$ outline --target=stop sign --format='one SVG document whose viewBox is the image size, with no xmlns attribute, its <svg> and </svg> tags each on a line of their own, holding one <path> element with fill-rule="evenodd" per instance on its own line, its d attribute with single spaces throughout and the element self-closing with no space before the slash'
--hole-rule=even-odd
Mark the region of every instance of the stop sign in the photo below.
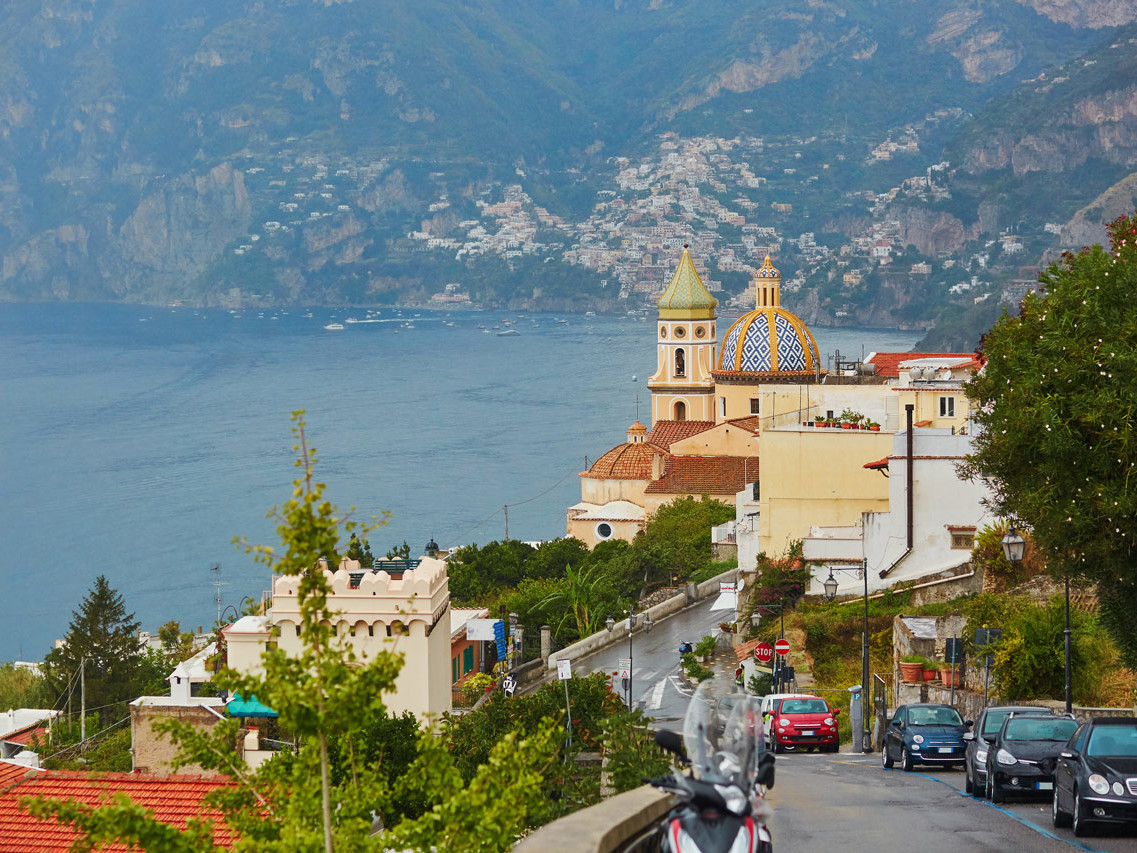
<svg viewBox="0 0 1137 853">
<path fill-rule="evenodd" d="M 790 642 L 784 638 L 780 638 L 774 645 L 774 651 L 780 656 L 784 656 L 788 654 L 790 650 Z"/>
<path fill-rule="evenodd" d="M 754 657 L 758 662 L 767 663 L 773 659 L 774 653 L 774 647 L 770 644 L 766 642 L 760 642 L 754 649 L 753 653 Z"/>
</svg>

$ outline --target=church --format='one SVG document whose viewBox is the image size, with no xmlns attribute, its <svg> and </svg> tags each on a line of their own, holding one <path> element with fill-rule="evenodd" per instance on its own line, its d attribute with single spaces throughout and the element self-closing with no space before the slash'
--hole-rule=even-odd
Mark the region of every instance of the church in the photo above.
<svg viewBox="0 0 1137 853">
<path fill-rule="evenodd" d="M 606 452 L 581 474 L 581 501 L 568 509 L 567 532 L 591 546 L 612 538 L 631 540 L 659 506 L 686 495 L 708 495 L 733 505 L 738 493 L 758 480 L 758 445 L 761 429 L 780 423 L 792 410 L 795 423 L 803 406 L 809 407 L 810 389 L 826 379 L 814 335 L 800 319 L 780 305 L 780 275 L 767 256 L 754 281 L 756 306 L 728 328 L 718 348 L 716 301 L 701 279 L 686 245 L 675 272 L 658 301 L 657 367 L 648 384 L 651 394 L 651 430 L 637 420 L 628 428 L 626 441 Z"/>
</svg>

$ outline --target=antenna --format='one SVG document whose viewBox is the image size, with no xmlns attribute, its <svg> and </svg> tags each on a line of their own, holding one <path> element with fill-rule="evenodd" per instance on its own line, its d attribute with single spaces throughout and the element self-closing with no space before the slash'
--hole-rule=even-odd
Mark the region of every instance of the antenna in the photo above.
<svg viewBox="0 0 1137 853">
<path fill-rule="evenodd" d="M 220 564 L 215 564 L 210 567 L 210 571 L 214 573 L 216 578 L 213 583 L 215 587 L 215 596 L 217 608 L 217 624 L 221 623 L 221 587 L 229 584 L 220 580 Z"/>
<path fill-rule="evenodd" d="M 636 421 L 639 422 L 639 397 L 638 392 L 635 396 L 636 416 Z"/>
</svg>

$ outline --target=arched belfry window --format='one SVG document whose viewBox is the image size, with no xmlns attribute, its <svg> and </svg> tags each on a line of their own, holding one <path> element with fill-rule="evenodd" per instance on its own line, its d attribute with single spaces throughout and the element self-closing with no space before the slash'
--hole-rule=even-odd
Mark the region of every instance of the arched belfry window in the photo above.
<svg viewBox="0 0 1137 853">
<path fill-rule="evenodd" d="M 676 401 L 674 408 L 674 420 L 679 421 L 686 421 L 686 404 L 682 401 Z"/>
<path fill-rule="evenodd" d="M 678 377 L 685 377 L 685 353 L 683 348 L 677 348 L 675 356 L 675 375 Z"/>
</svg>

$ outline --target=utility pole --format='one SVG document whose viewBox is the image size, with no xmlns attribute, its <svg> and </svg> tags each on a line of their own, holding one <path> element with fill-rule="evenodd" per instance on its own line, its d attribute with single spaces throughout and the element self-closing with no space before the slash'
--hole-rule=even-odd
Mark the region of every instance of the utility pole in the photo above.
<svg viewBox="0 0 1137 853">
<path fill-rule="evenodd" d="M 503 505 L 505 524 L 505 540 L 508 541 L 509 540 L 508 517 L 508 504 Z"/>
<path fill-rule="evenodd" d="M 86 711 L 85 688 L 85 656 L 81 658 L 80 667 L 81 703 L 81 744 L 85 741 L 86 719 L 85 721 Z"/>
</svg>

